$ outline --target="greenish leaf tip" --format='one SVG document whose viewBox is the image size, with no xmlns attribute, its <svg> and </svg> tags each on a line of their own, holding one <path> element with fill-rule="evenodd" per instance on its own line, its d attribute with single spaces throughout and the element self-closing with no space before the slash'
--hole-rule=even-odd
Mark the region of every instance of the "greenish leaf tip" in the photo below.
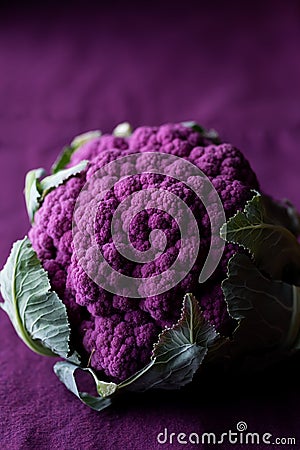
<svg viewBox="0 0 300 450">
<path fill-rule="evenodd" d="M 53 174 L 44 178 L 40 181 L 41 195 L 42 199 L 53 189 L 64 183 L 66 181 L 72 176 L 76 175 L 83 171 L 87 166 L 89 162 L 87 160 L 83 160 L 78 164 L 69 168 L 62 170 L 55 174 Z"/>
<path fill-rule="evenodd" d="M 45 172 L 44 169 L 31 170 L 26 176 L 25 185 L 25 191 L 24 189 L 27 210 L 29 218 L 32 224 L 34 223 L 34 216 L 36 212 L 40 207 L 45 197 L 49 192 L 65 182 L 72 176 L 74 176 L 85 170 L 88 164 L 88 160 L 84 160 L 75 166 L 60 171 L 56 173 L 41 179 Z"/>
<path fill-rule="evenodd" d="M 111 398 L 105 398 L 100 395 L 97 397 L 88 394 L 88 393 L 79 391 L 75 377 L 76 371 L 87 371 L 91 374 L 94 379 L 98 391 L 97 378 L 93 371 L 89 369 L 83 369 L 69 362 L 65 361 L 61 361 L 54 365 L 54 371 L 59 379 L 67 388 L 70 391 L 85 404 L 91 408 L 97 411 L 101 411 L 107 407 L 111 404 Z"/>
<path fill-rule="evenodd" d="M 212 129 L 208 130 L 203 127 L 196 122 L 194 121 L 185 121 L 181 123 L 181 124 L 186 127 L 191 128 L 195 131 L 201 134 L 201 136 L 210 140 L 215 144 L 217 144 L 217 145 L 221 143 L 221 141 L 218 134 L 216 130 Z"/>
<path fill-rule="evenodd" d="M 64 147 L 62 151 L 54 163 L 52 167 L 52 174 L 55 174 L 62 170 L 66 168 L 66 166 L 70 163 L 72 156 L 81 146 L 94 139 L 99 138 L 102 134 L 100 130 L 96 130 L 94 131 L 90 131 L 79 135 L 74 138 L 69 146 Z"/>
<path fill-rule="evenodd" d="M 127 122 L 124 122 L 119 124 L 114 128 L 113 133 L 114 136 L 121 137 L 125 138 L 130 136 L 132 133 L 132 129 L 131 125 Z"/>
</svg>

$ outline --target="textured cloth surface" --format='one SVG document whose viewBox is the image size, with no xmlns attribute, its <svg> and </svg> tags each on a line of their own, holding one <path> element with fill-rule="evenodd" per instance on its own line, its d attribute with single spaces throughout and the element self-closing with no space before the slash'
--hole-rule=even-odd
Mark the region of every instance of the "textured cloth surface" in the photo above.
<svg viewBox="0 0 300 450">
<path fill-rule="evenodd" d="M 143 7 L 114 1 L 110 6 L 70 6 L 58 7 L 54 4 L 38 9 L 36 5 L 2 7 L 0 15 L 0 158 L 2 170 L 0 196 L 0 266 L 6 259 L 13 241 L 25 234 L 29 227 L 22 193 L 25 173 L 35 167 L 50 167 L 61 147 L 75 135 L 90 129 L 109 131 L 119 122 L 129 120 L 133 126 L 192 120 L 217 129 L 222 138 L 242 149 L 256 172 L 264 190 L 280 198 L 289 198 L 299 209 L 300 129 L 300 4 L 292 1 L 287 3 L 264 2 L 239 5 L 217 2 L 205 7 L 189 1 L 187 5 L 171 2 L 152 3 Z M 224 380 L 221 373 L 183 392 L 126 397 L 102 413 L 95 413 L 83 405 L 59 383 L 52 371 L 53 361 L 31 353 L 18 339 L 6 316 L 1 311 L 0 324 L 0 443 L 4 449 L 109 449 L 212 448 L 204 445 L 158 444 L 156 436 L 166 428 L 175 433 L 235 431 L 237 422 L 246 421 L 250 432 L 272 433 L 274 437 L 296 437 L 297 444 L 286 448 L 300 448 L 300 418 L 299 358 L 251 379 Z M 240 445 L 223 445 L 219 448 L 247 448 Z M 261 444 L 246 447 L 260 449 L 265 447 Z"/>
</svg>

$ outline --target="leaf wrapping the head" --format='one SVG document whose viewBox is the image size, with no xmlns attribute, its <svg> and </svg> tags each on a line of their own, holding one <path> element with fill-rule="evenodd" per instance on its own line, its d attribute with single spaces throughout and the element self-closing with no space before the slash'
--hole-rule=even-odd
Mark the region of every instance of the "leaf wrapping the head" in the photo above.
<svg viewBox="0 0 300 450">
<path fill-rule="evenodd" d="M 120 384 L 111 383 L 100 381 L 94 371 L 88 367 L 79 369 L 90 373 L 94 380 L 99 397 L 92 397 L 87 394 L 79 392 L 74 375 L 79 367 L 69 362 L 60 362 L 55 365 L 54 370 L 56 374 L 66 387 L 85 403 L 98 411 L 109 405 L 111 396 L 123 389 L 130 391 L 145 391 L 152 388 L 177 389 L 189 383 L 202 362 L 210 347 L 219 337 L 214 328 L 204 319 L 198 303 L 193 295 L 187 294 L 184 299 L 181 318 L 172 328 L 163 330 L 159 337 L 158 343 L 154 346 L 152 358 L 149 364 Z"/>
<path fill-rule="evenodd" d="M 227 222 L 221 229 L 221 237 L 230 242 L 236 243 L 251 251 L 256 263 L 259 268 L 270 275 L 273 279 L 285 281 L 292 284 L 300 285 L 300 245 L 297 240 L 291 229 L 295 229 L 295 224 L 292 224 L 293 216 L 284 215 L 282 209 L 274 207 L 274 204 L 257 193 L 246 205 L 244 211 L 240 211 Z"/>
<path fill-rule="evenodd" d="M 290 350 L 295 346 L 300 327 L 300 288 L 286 283 L 268 279 L 262 274 L 246 255 L 237 253 L 230 259 L 228 267 L 228 277 L 223 281 L 222 286 L 229 313 L 233 318 L 240 321 L 234 333 L 232 346 L 233 352 L 240 353 L 255 352 L 262 353 L 273 349 Z"/>
<path fill-rule="evenodd" d="M 34 220 L 34 214 L 38 209 L 40 205 L 39 201 L 41 197 L 40 187 L 39 184 L 39 180 L 45 173 L 44 169 L 40 168 L 41 169 L 32 170 L 27 173 L 25 181 L 25 186 L 24 190 L 26 206 L 29 218 L 32 224 Z"/>
<path fill-rule="evenodd" d="M 37 353 L 52 356 L 58 355 L 67 358 L 69 353 L 69 346 L 70 330 L 65 306 L 56 293 L 52 291 L 46 271 L 42 267 L 40 262 L 36 255 L 28 238 L 26 237 L 14 244 L 10 255 L 3 269 L 0 273 L 0 283 L 1 291 L 4 301 L 1 306 L 8 315 L 15 329 L 19 336 L 29 348 Z"/>
</svg>

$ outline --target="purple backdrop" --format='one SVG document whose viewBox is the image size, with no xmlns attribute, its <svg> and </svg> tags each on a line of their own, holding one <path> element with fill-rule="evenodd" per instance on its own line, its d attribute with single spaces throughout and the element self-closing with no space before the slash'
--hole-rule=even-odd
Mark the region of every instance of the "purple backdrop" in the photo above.
<svg viewBox="0 0 300 450">
<path fill-rule="evenodd" d="M 299 181 L 300 155 L 300 13 L 299 2 L 252 2 L 238 7 L 233 3 L 217 2 L 205 7 L 196 3 L 153 2 L 143 9 L 117 1 L 106 7 L 82 6 L 47 7 L 27 6 L 2 7 L 0 14 L 0 157 L 1 166 L 0 265 L 4 263 L 13 241 L 25 234 L 29 227 L 22 194 L 25 173 L 31 168 L 42 167 L 49 168 L 61 147 L 75 135 L 87 130 L 98 128 L 108 132 L 119 122 L 129 120 L 133 126 L 194 119 L 205 126 L 217 129 L 222 137 L 240 147 L 250 160 L 261 181 L 262 188 L 279 197 L 287 197 L 300 208 Z M 0 441 L 4 449 L 124 449 L 195 448 L 178 444 L 159 445 L 155 437 L 165 427 L 176 432 L 226 431 L 242 420 L 247 422 L 249 431 L 270 432 L 276 437 L 292 436 L 299 440 L 295 448 L 300 448 L 300 378 L 299 359 L 271 370 L 262 376 L 231 381 L 219 374 L 209 381 L 205 379 L 195 388 L 179 393 L 126 397 L 118 405 L 99 414 L 87 409 L 59 383 L 52 371 L 53 360 L 33 355 L 17 338 L 5 315 L 1 312 L 0 333 Z M 227 448 L 246 448 L 232 445 Z M 265 448 L 261 445 L 247 448 Z"/>
</svg>

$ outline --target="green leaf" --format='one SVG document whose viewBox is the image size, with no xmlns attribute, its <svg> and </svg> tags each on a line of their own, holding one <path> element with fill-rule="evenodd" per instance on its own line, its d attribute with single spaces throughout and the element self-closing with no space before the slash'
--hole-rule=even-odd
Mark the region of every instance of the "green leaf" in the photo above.
<svg viewBox="0 0 300 450">
<path fill-rule="evenodd" d="M 256 195 L 247 203 L 243 212 L 240 211 L 227 222 L 221 229 L 221 237 L 230 242 L 236 243 L 251 251 L 256 263 L 259 268 L 270 275 L 273 279 L 282 280 L 294 284 L 300 284 L 300 246 L 294 234 L 286 227 L 287 223 L 287 216 L 283 222 L 282 214 L 278 213 L 260 194 L 256 193 Z"/>
<path fill-rule="evenodd" d="M 194 121 L 184 121 L 186 122 L 182 122 L 182 125 L 186 127 L 191 128 L 195 131 L 201 134 L 201 136 L 210 140 L 215 144 L 217 144 L 217 145 L 221 143 L 221 141 L 217 132 L 213 129 L 207 130 L 196 122 Z"/>
<path fill-rule="evenodd" d="M 182 314 L 180 320 L 172 328 L 163 330 L 160 335 L 158 343 L 154 347 L 152 358 L 151 362 L 143 369 L 119 385 L 119 388 L 125 387 L 129 390 L 140 391 L 144 391 L 152 388 L 177 389 L 191 382 L 194 374 L 201 364 L 209 348 L 214 342 L 218 336 L 213 326 L 206 321 L 203 316 L 198 303 L 193 295 L 187 294 L 184 299 Z"/>
<path fill-rule="evenodd" d="M 233 336 L 233 341 L 231 351 L 236 354 L 261 353 L 275 349 L 288 350 L 295 347 L 300 328 L 300 288 L 283 282 L 271 280 L 265 277 L 245 254 L 236 253 L 230 260 L 228 266 L 228 277 L 223 281 L 222 286 L 229 314 L 239 322 Z"/>
<path fill-rule="evenodd" d="M 28 215 L 30 220 L 33 225 L 34 221 L 34 215 L 41 205 L 41 204 L 45 197 L 50 191 L 66 181 L 72 176 L 76 175 L 85 169 L 88 165 L 88 161 L 84 160 L 77 165 L 64 170 L 60 170 L 59 172 L 52 175 L 46 177 L 41 180 L 41 176 L 45 173 L 44 169 L 39 169 L 30 171 L 26 176 L 25 185 L 25 190 L 24 190 L 27 209 Z"/>
<path fill-rule="evenodd" d="M 74 138 L 70 145 L 63 148 L 61 153 L 55 162 L 52 167 L 52 173 L 54 174 L 64 169 L 70 163 L 72 155 L 83 145 L 89 141 L 96 138 L 101 136 L 101 131 L 97 130 L 84 133 Z"/>
<path fill-rule="evenodd" d="M 92 396 L 87 393 L 79 391 L 75 378 L 75 371 L 82 371 L 89 372 L 92 376 L 96 384 L 97 391 L 99 392 L 100 389 L 97 383 L 98 381 L 96 376 L 91 369 L 83 369 L 69 362 L 65 361 L 61 361 L 54 365 L 54 371 L 57 376 L 62 383 L 75 395 L 85 404 L 96 411 L 100 411 L 104 409 L 109 406 L 111 402 L 110 398 L 106 398 L 100 395 L 98 397 Z M 114 393 L 118 385 L 114 385 L 115 389 L 110 388 L 109 392 L 111 393 L 106 392 L 107 395 L 110 395 Z M 107 383 L 105 384 L 113 385 L 113 383 Z"/>
<path fill-rule="evenodd" d="M 70 145 L 73 148 L 76 150 L 88 142 L 101 136 L 101 134 L 102 134 L 100 130 L 93 130 L 91 131 L 85 132 L 81 134 L 76 136 L 72 141 Z"/>
<path fill-rule="evenodd" d="M 71 146 L 64 146 L 62 150 L 58 157 L 55 161 L 51 168 L 51 174 L 55 174 L 62 170 L 66 168 L 66 166 L 70 163 L 72 155 L 76 150 L 77 149 Z"/>
<path fill-rule="evenodd" d="M 57 187 L 71 177 L 81 172 L 86 168 L 88 164 L 88 160 L 84 160 L 75 166 L 60 171 L 56 173 L 46 177 L 40 181 L 41 197 L 42 199 L 53 189 Z"/>
<path fill-rule="evenodd" d="M 26 237 L 14 244 L 10 255 L 4 267 L 0 273 L 0 283 L 1 293 L 4 300 L 1 306 L 8 315 L 18 335 L 30 349 L 42 355 L 67 357 L 69 352 L 69 344 L 70 331 L 68 323 L 66 308 L 55 292 L 51 291 L 50 285 L 46 271 L 42 268 L 41 264 L 36 255 L 28 238 Z"/>
<path fill-rule="evenodd" d="M 193 295 L 187 294 L 184 299 L 181 318 L 172 328 L 166 329 L 160 334 L 158 343 L 154 346 L 152 358 L 149 364 L 120 384 L 100 381 L 92 369 L 79 367 L 66 361 L 55 364 L 54 370 L 60 381 L 83 402 L 95 410 L 99 411 L 110 405 L 113 396 L 122 389 L 130 391 L 144 391 L 152 388 L 177 389 L 192 381 L 193 375 L 199 367 L 208 351 L 209 347 L 213 345 L 219 336 L 213 327 L 204 319 L 197 301 Z M 93 378 L 99 397 L 94 397 L 79 391 L 74 377 L 76 370 L 84 371 L 90 374 Z"/>
<path fill-rule="evenodd" d="M 44 169 L 39 168 L 39 169 L 29 171 L 26 176 L 25 183 L 25 187 L 24 191 L 27 210 L 30 221 L 33 222 L 35 212 L 36 212 L 40 205 L 39 200 L 41 196 L 39 184 L 39 180 L 45 173 Z"/>
<path fill-rule="evenodd" d="M 294 206 L 290 201 L 286 200 L 278 201 L 266 195 L 262 195 L 262 199 L 264 206 L 265 213 L 268 217 L 269 221 L 274 224 L 281 225 L 285 227 L 297 237 L 300 235 L 300 218 L 299 214 Z"/>
</svg>

